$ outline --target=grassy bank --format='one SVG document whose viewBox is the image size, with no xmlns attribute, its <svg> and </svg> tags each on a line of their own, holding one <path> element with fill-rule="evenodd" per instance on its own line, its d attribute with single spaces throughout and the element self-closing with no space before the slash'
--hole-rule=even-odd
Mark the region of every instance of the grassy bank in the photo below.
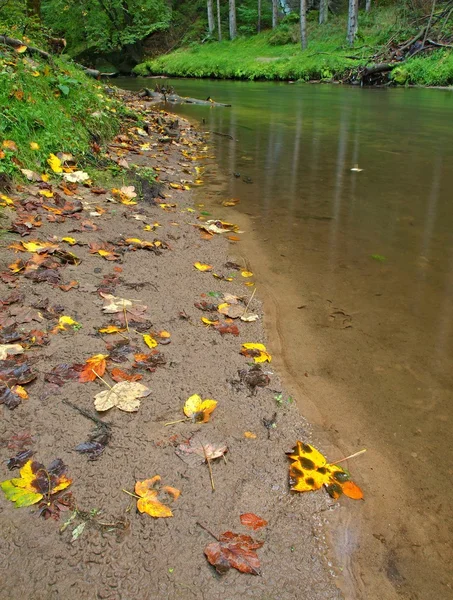
<svg viewBox="0 0 453 600">
<path fill-rule="evenodd" d="M 284 23 L 275 31 L 264 32 L 256 36 L 228 41 L 196 44 L 139 64 L 134 70 L 137 75 L 165 74 L 175 76 L 246 79 L 291 80 L 340 80 L 353 78 L 359 68 L 374 62 L 371 58 L 383 49 L 393 35 L 395 41 L 408 39 L 414 31 L 402 21 L 396 8 L 391 7 L 368 14 L 361 12 L 359 20 L 359 36 L 354 49 L 346 45 L 346 24 L 344 16 L 337 16 L 321 27 L 315 20 L 316 12 L 309 22 L 308 32 L 309 46 L 302 52 L 298 40 L 298 24 L 289 22 Z M 442 49 L 407 60 L 392 74 L 398 84 L 443 85 L 453 84 L 453 54 L 451 49 Z"/>
<path fill-rule="evenodd" d="M 62 58 L 43 59 L 35 54 L 29 54 L 24 45 L 19 52 L 5 45 L 0 45 L 0 180 L 22 175 L 20 169 L 25 168 L 40 172 L 50 168 L 46 161 L 51 153 L 63 152 L 73 154 L 81 164 L 94 163 L 101 144 L 115 134 L 119 127 L 119 114 L 122 110 L 121 106 L 105 94 L 101 83 L 88 77 L 70 61 Z"/>
</svg>

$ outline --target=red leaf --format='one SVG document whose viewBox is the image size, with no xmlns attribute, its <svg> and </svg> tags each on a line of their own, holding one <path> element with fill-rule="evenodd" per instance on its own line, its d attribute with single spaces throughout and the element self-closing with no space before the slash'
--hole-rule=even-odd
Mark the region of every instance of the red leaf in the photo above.
<svg viewBox="0 0 453 600">
<path fill-rule="evenodd" d="M 243 525 L 250 528 L 254 530 L 264 527 L 269 523 L 260 517 L 252 513 L 246 513 L 241 515 L 240 516 L 240 520 Z"/>
<path fill-rule="evenodd" d="M 114 368 L 110 373 L 112 379 L 116 382 L 126 381 L 133 382 L 141 380 L 144 376 L 140 374 L 130 374 L 118 368 Z"/>
<path fill-rule="evenodd" d="M 255 551 L 265 543 L 257 541 L 247 535 L 242 535 L 231 532 L 226 532 L 220 535 L 218 542 L 211 543 L 205 548 L 204 552 L 210 564 L 213 565 L 218 573 L 223 574 L 232 567 L 243 573 L 249 573 L 255 575 L 260 575 L 260 564 L 259 559 Z"/>
</svg>

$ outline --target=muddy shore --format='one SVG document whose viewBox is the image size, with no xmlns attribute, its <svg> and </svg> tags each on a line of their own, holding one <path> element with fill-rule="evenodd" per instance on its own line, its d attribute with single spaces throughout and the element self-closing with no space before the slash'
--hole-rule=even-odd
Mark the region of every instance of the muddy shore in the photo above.
<svg viewBox="0 0 453 600">
<path fill-rule="evenodd" d="M 73 525 L 59 532 L 69 513 L 61 513 L 59 521 L 40 519 L 36 507 L 17 509 L 1 495 L 0 510 L 3 595 L 13 600 L 29 596 L 39 600 L 103 598 L 109 600 L 160 599 L 215 599 L 331 600 L 343 597 L 327 558 L 325 515 L 334 506 L 326 493 L 289 494 L 287 451 L 300 439 L 325 450 L 281 383 L 272 362 L 264 367 L 271 383 L 252 394 L 247 385 L 235 383 L 250 361 L 239 353 L 242 342 L 266 342 L 259 289 L 249 308 L 261 318 L 254 322 L 236 322 L 240 335 L 224 334 L 202 323 L 201 316 L 210 317 L 193 305 L 229 293 L 250 300 L 253 289 L 237 270 L 231 273 L 225 262 L 243 262 L 240 244 L 221 236 L 201 237 L 198 224 L 217 215 L 202 215 L 204 188 L 191 185 L 209 152 L 197 129 L 179 117 L 177 141 L 162 141 L 162 127 L 174 117 L 155 114 L 150 107 L 147 137 L 131 123 L 112 151 L 129 163 L 158 169 L 163 199 L 144 186 L 137 204 L 111 203 L 112 190 L 96 195 L 90 187 L 79 184 L 67 194 L 56 177 L 45 189 L 55 195 L 43 200 L 41 184 L 14 188 L 9 194 L 15 204 L 5 211 L 13 222 L 18 208 L 32 202 L 43 223 L 26 237 L 8 234 L 2 241 L 0 296 L 2 300 L 19 291 L 20 300 L 3 306 L 2 319 L 19 323 L 17 315 L 37 305 L 18 326 L 20 330 L 41 330 L 50 343 L 28 347 L 25 354 L 38 378 L 25 386 L 29 396 L 12 410 L 2 405 L 1 444 L 2 480 L 20 476 L 18 470 L 8 471 L 5 461 L 12 456 L 11 443 L 20 433 L 31 435 L 34 459 L 46 465 L 58 457 L 67 465 L 73 495 L 80 513 L 99 511 L 99 521 L 113 526 L 101 529 L 90 521 L 78 539 L 71 541 Z M 166 359 L 154 372 L 137 370 L 151 392 L 134 414 L 114 409 L 97 416 L 111 424 L 112 438 L 96 461 L 73 449 L 89 437 L 94 424 L 65 401 L 92 413 L 94 396 L 105 389 L 103 381 L 50 383 L 44 376 L 60 364 L 81 364 L 94 354 L 108 354 L 124 337 L 100 335 L 98 329 L 116 320 L 103 313 L 101 291 L 145 305 L 152 331 L 169 331 L 171 343 L 156 347 Z M 251 534 L 239 521 L 241 513 L 254 513 L 268 521 L 267 527 L 251 535 L 265 543 L 258 551 L 262 571 L 258 577 L 231 570 L 221 577 L 207 562 L 202 550 L 213 540 L 198 522 L 217 534 L 226 531 Z M 38 282 L 19 272 L 12 277 L 9 265 L 18 259 L 29 260 L 34 255 L 6 248 L 9 242 L 56 239 L 61 248 L 69 248 L 61 240 L 68 235 L 83 245 L 69 247 L 82 262 L 59 267 L 59 282 Z M 159 473 L 163 483 L 181 490 L 181 495 L 172 507 L 174 518 L 156 519 L 136 511 L 135 500 L 122 491 Z M 191 468 L 175 454 L 176 447 L 199 431 L 209 441 L 227 443 L 226 461 L 213 463 L 214 492 L 206 465 Z M 208 424 L 182 422 L 165 428 L 165 423 L 180 419 L 185 399 L 196 393 L 219 402 Z M 107 260 L 91 252 L 87 244 L 112 243 L 128 238 L 160 243 L 155 251 L 121 246 L 118 260 Z M 127 331 L 130 349 L 113 366 L 130 372 L 134 353 L 149 353 L 139 329 Z M 63 219 L 48 219 L 53 213 L 42 206 L 53 204 L 57 192 L 67 202 L 82 201 L 83 210 Z M 62 314 L 70 316 L 82 326 L 52 333 Z M 230 282 L 193 268 L 196 261 L 214 266 L 213 272 L 233 276 Z M 266 428 L 262 419 L 271 420 L 277 412 L 275 427 Z M 80 226 L 86 219 L 97 225 L 95 231 Z M 65 291 L 58 286 L 77 280 L 77 286 Z M 109 366 L 103 378 L 112 386 Z M 252 432 L 256 438 L 245 437 L 244 432 Z"/>
</svg>

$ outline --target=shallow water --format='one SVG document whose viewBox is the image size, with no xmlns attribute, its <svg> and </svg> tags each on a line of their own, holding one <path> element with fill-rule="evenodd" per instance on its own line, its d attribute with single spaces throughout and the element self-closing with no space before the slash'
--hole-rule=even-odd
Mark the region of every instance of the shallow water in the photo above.
<svg viewBox="0 0 453 600">
<path fill-rule="evenodd" d="M 236 219 L 248 233 L 233 251 L 247 256 L 268 307 L 268 331 L 277 356 L 276 367 L 285 373 L 304 414 L 327 433 L 324 449 L 348 454 L 367 446 L 368 453 L 347 465 L 366 493 L 366 503 L 341 500 L 333 536 L 334 562 L 350 574 L 346 598 L 452 598 L 452 513 L 450 505 L 453 456 L 451 436 L 453 405 L 453 92 L 417 89 L 362 89 L 338 86 L 186 80 L 169 80 L 179 94 L 231 103 L 231 109 L 185 105 L 167 109 L 201 121 L 210 134 L 220 170 L 207 166 L 208 205 L 217 206 L 216 215 Z M 137 89 L 155 83 L 151 80 L 129 79 L 116 81 L 122 87 Z M 240 198 L 240 203 L 233 209 L 220 208 L 221 199 Z M 350 171 L 356 164 L 361 171 Z"/>
</svg>

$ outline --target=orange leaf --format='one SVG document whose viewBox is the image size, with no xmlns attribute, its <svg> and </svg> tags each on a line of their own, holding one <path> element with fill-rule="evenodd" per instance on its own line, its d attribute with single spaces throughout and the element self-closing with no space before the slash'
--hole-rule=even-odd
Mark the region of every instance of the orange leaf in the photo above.
<svg viewBox="0 0 453 600">
<path fill-rule="evenodd" d="M 346 481 L 346 482 L 342 484 L 342 490 L 345 495 L 352 499 L 363 499 L 364 497 L 363 493 L 360 487 L 356 485 L 353 481 Z"/>
<path fill-rule="evenodd" d="M 240 520 L 243 525 L 250 528 L 254 530 L 264 527 L 269 523 L 260 517 L 252 513 L 246 513 L 241 515 L 240 516 Z"/>
<path fill-rule="evenodd" d="M 96 379 L 96 375 L 102 377 L 105 372 L 106 364 L 106 359 L 109 355 L 98 354 L 91 357 L 86 361 L 85 365 L 81 371 L 79 377 L 79 381 L 82 382 L 94 381 Z"/>
<path fill-rule="evenodd" d="M 156 474 L 153 478 L 136 482 L 135 489 L 135 493 L 141 498 L 137 500 L 137 508 L 142 513 L 144 512 L 156 518 L 164 518 L 173 516 L 171 509 L 160 501 L 159 497 L 167 495 L 167 499 L 175 500 L 179 497 L 180 493 L 178 489 L 168 486 L 160 486 L 160 476 Z"/>
<path fill-rule="evenodd" d="M 140 374 L 130 374 L 118 368 L 114 368 L 110 373 L 112 379 L 116 382 L 126 381 L 131 382 L 135 382 L 140 380 L 144 377 Z"/>
</svg>

